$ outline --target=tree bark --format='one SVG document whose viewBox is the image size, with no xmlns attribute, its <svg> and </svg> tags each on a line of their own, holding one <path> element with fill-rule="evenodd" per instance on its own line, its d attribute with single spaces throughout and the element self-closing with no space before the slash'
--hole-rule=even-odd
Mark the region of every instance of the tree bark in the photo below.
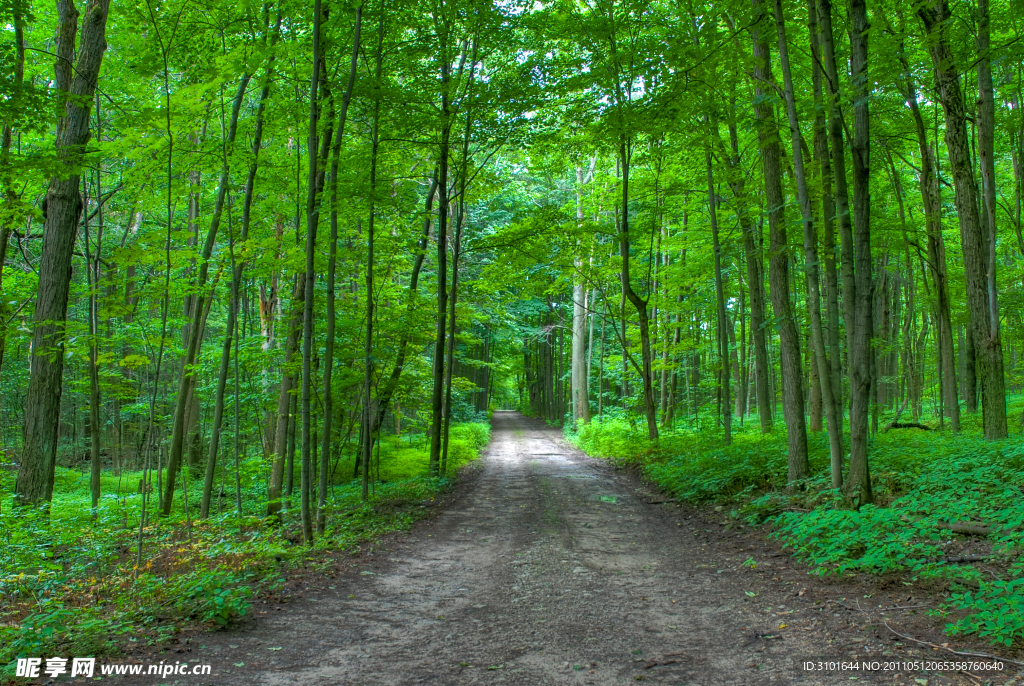
<svg viewBox="0 0 1024 686">
<path fill-rule="evenodd" d="M 769 278 L 773 310 L 779 331 L 784 413 L 788 436 L 788 481 L 792 483 L 806 477 L 809 472 L 804 405 L 803 379 L 799 335 L 789 292 L 789 261 L 784 214 L 784 199 L 782 188 L 781 154 L 777 127 L 769 100 L 773 85 L 770 62 L 768 15 L 762 0 L 754 0 L 754 11 L 760 17 L 752 30 L 755 90 L 754 110 L 763 169 L 770 241 L 769 256 Z"/>
<path fill-rule="evenodd" d="M 373 364 L 374 276 L 374 251 L 376 208 L 375 200 L 379 142 L 380 96 L 380 84 L 383 56 L 384 16 L 383 7 L 379 19 L 377 48 L 374 79 L 377 90 L 374 100 L 371 134 L 371 155 L 369 201 L 369 215 L 367 235 L 367 259 L 365 275 L 366 291 L 366 331 L 364 347 L 363 414 L 362 477 L 362 500 L 367 501 L 369 494 L 370 461 L 374 435 L 372 423 L 371 391 Z"/>
<path fill-rule="evenodd" d="M 730 137 L 731 155 L 727 156 L 730 172 L 729 184 L 738 205 L 736 209 L 743 232 L 744 252 L 749 298 L 752 339 L 754 356 L 756 401 L 762 433 L 770 433 L 773 422 L 773 404 L 769 393 L 770 385 L 769 380 L 770 368 L 765 330 L 767 297 L 765 292 L 763 257 L 758 238 L 759 230 L 752 213 L 747 206 L 748 202 L 745 189 L 745 173 L 742 169 L 735 113 L 735 103 L 733 101 L 728 125 Z"/>
<path fill-rule="evenodd" d="M 45 200 L 43 244 L 40 261 L 32 345 L 32 368 L 25 400 L 24 444 L 15 489 L 15 504 L 28 505 L 51 501 L 55 474 L 67 309 L 74 248 L 82 205 L 79 189 L 81 180 L 79 171 L 90 135 L 90 106 L 96 87 L 103 54 L 106 48 L 105 32 L 110 0 L 89 0 L 83 20 L 77 62 L 72 70 L 79 13 L 70 0 L 57 0 L 58 20 L 57 59 L 55 64 L 56 84 L 62 110 L 56 137 L 56 154 L 62 170 L 71 172 L 67 177 L 51 177 Z"/>
<path fill-rule="evenodd" d="M 730 397 L 730 364 L 728 332 L 726 330 L 728 323 L 722 272 L 722 254 L 717 217 L 717 207 L 718 201 L 714 186 L 712 155 L 709 147 L 705 152 L 707 175 L 709 216 L 712 232 L 715 272 L 716 307 L 717 311 L 717 337 L 720 371 L 721 412 L 725 445 L 730 445 L 732 436 L 732 409 Z M 718 122 L 713 116 L 710 125 L 717 130 Z"/>
<path fill-rule="evenodd" d="M 914 120 L 921 160 L 920 185 L 928 241 L 929 271 L 931 275 L 937 303 L 939 363 L 943 378 L 942 389 L 945 410 L 949 412 L 951 427 L 954 432 L 960 431 L 960 414 L 953 342 L 952 324 L 944 241 L 942 233 L 940 191 L 934 151 L 928 141 L 928 133 L 917 100 L 917 90 L 910 78 L 904 78 L 903 85 L 907 103 Z M 906 74 L 910 74 L 909 63 L 903 60 Z"/>
<path fill-rule="evenodd" d="M 449 436 L 452 413 L 452 378 L 455 364 L 454 355 L 456 343 L 456 307 L 458 292 L 459 274 L 463 229 L 466 216 L 466 191 L 470 166 L 470 142 L 473 121 L 472 98 L 477 52 L 477 46 L 474 39 L 465 98 L 466 103 L 466 126 L 463 140 L 461 165 L 458 175 L 459 185 L 455 233 L 452 255 L 452 281 L 449 305 L 449 329 L 446 353 L 445 390 L 442 455 L 439 470 L 442 475 L 447 473 L 447 461 L 449 449 Z"/>
<path fill-rule="evenodd" d="M 782 1 L 775 0 L 775 16 L 779 47 L 779 54 L 784 80 L 784 90 L 790 131 L 793 160 L 802 220 L 806 278 L 811 324 L 811 338 L 813 349 L 811 378 L 817 382 L 821 402 L 827 419 L 830 450 L 830 463 L 833 489 L 842 486 L 842 466 L 843 458 L 842 431 L 833 390 L 833 377 L 829 360 L 826 355 L 825 342 L 822 323 L 819 284 L 817 237 L 803 157 L 804 142 L 799 126 L 794 85 L 789 60 Z"/>
<path fill-rule="evenodd" d="M 320 205 L 317 186 L 317 176 L 320 167 L 318 153 L 318 134 L 321 105 L 318 100 L 321 72 L 324 68 L 321 50 L 321 29 L 323 13 L 321 0 L 314 0 L 314 11 L 309 123 L 307 145 L 308 162 L 307 177 L 305 267 L 305 288 L 303 330 L 301 406 L 302 420 L 300 490 L 300 511 L 304 543 L 312 543 L 314 535 L 311 510 L 312 464 L 312 426 L 311 422 L 312 380 L 313 307 L 314 303 L 316 238 L 320 212 Z M 330 136 L 331 128 L 327 127 L 324 136 Z"/>
<path fill-rule="evenodd" d="M 574 259 L 576 272 L 573 289 L 573 308 L 571 354 L 571 389 L 574 425 L 577 420 L 582 420 L 584 424 L 589 424 L 591 418 L 590 414 L 587 363 L 585 359 L 587 344 L 586 328 L 587 320 L 587 291 L 578 273 L 584 264 L 578 254 Z M 581 227 L 584 217 L 582 199 L 582 187 L 592 179 L 593 167 L 585 177 L 583 167 L 576 167 L 576 210 L 577 227 Z"/>
<path fill-rule="evenodd" d="M 89 231 L 87 182 L 83 195 L 85 199 L 84 250 L 86 261 L 87 281 L 89 288 L 89 319 L 88 323 L 90 339 L 89 354 L 90 410 L 90 483 L 93 517 L 96 518 L 101 486 L 101 395 L 99 375 L 99 341 L 98 336 L 100 272 L 102 249 L 103 229 L 102 200 L 100 172 L 98 167 L 96 179 L 96 189 L 98 221 L 95 257 L 92 253 Z M 102 133 L 97 100 L 97 139 L 101 140 Z"/>
<path fill-rule="evenodd" d="M 429 474 L 435 476 L 439 473 L 442 435 L 444 386 L 444 359 L 446 336 L 447 296 L 447 241 L 449 202 L 448 175 L 449 167 L 449 146 L 451 126 L 450 97 L 449 89 L 451 78 L 448 50 L 450 28 L 447 17 L 435 18 L 439 31 L 440 51 L 439 58 L 441 82 L 441 130 L 438 168 L 439 174 L 438 230 L 437 235 L 437 317 L 434 346 L 432 380 L 433 384 L 430 408 L 431 417 L 429 467 Z"/>
<path fill-rule="evenodd" d="M 629 207 L 629 180 L 631 145 L 625 136 L 621 136 L 619 143 L 619 154 L 622 167 L 622 209 L 619 243 L 622 265 L 620 274 L 623 297 L 633 305 L 638 314 L 642 361 L 641 376 L 645 414 L 649 440 L 657 441 L 659 437 L 657 421 L 657 409 L 654 396 L 653 383 L 652 356 L 650 338 L 650 329 L 647 308 L 649 299 L 643 299 L 632 289 L 630 274 L 630 251 Z M 625 319 L 623 325 L 623 342 L 625 345 Z"/>
<path fill-rule="evenodd" d="M 290 415 L 292 392 L 295 386 L 294 360 L 302 330 L 305 289 L 305 273 L 301 272 L 295 275 L 287 333 L 285 343 L 281 380 L 279 388 L 273 446 L 274 457 L 269 484 L 267 514 L 272 516 L 280 513 L 286 461 L 288 456 Z"/>
<path fill-rule="evenodd" d="M 948 36 L 949 5 L 945 0 L 931 0 L 918 7 L 918 13 L 929 36 L 929 47 L 935 72 L 936 85 L 946 118 L 945 138 L 953 179 L 956 209 L 959 219 L 964 260 L 967 301 L 970 317 L 971 338 L 974 345 L 981 385 L 984 434 L 989 441 L 1007 437 L 1007 421 L 1002 351 L 997 316 L 997 304 L 990 284 L 990 237 L 979 215 L 975 181 L 971 163 L 965 108 L 957 69 Z M 995 265 L 992 261 L 991 268 L 994 274 Z"/>
<path fill-rule="evenodd" d="M 869 128 L 868 35 L 869 28 L 865 0 L 850 0 L 851 38 L 851 80 L 854 120 L 854 132 L 851 148 L 854 200 L 853 230 L 856 300 L 853 307 L 855 315 L 854 325 L 848 337 L 852 344 L 850 348 L 851 407 L 850 422 L 851 445 L 848 478 L 845 485 L 847 496 L 858 506 L 873 502 L 868 456 L 868 431 L 867 427 L 873 355 L 871 344 L 873 329 L 872 302 L 872 263 L 870 243 L 870 147 Z"/>
<path fill-rule="evenodd" d="M 841 436 L 845 412 L 842 399 L 843 391 L 841 370 L 842 366 L 842 348 L 840 342 L 840 331 L 838 275 L 836 261 L 835 224 L 836 204 L 833 192 L 833 176 L 823 91 L 821 61 L 822 49 L 815 0 L 809 0 L 809 29 L 812 54 L 812 76 L 815 110 L 813 146 L 815 160 L 818 166 L 818 180 L 821 190 L 821 216 L 824 274 L 827 326 L 823 325 L 827 334 L 828 353 L 832 378 L 832 391 L 836 422 Z"/>
<path fill-rule="evenodd" d="M 852 338 L 855 327 L 855 314 L 854 309 L 858 294 L 855 280 L 853 234 L 850 212 L 846 168 L 846 149 L 844 141 L 843 118 L 840 100 L 841 95 L 835 53 L 832 26 L 832 0 L 817 0 L 817 14 L 822 63 L 829 92 L 828 144 L 831 151 L 831 165 L 834 191 L 836 219 L 839 226 L 841 270 L 843 295 L 842 304 L 843 316 L 846 326 L 847 355 L 849 360 L 852 348 Z M 848 368 L 853 363 L 848 360 Z M 842 395 L 837 391 L 837 397 Z"/>
</svg>

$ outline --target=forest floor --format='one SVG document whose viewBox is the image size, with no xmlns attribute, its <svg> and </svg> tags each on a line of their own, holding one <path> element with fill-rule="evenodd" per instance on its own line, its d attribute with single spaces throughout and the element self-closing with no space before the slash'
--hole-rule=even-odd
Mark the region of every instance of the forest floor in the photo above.
<svg viewBox="0 0 1024 686">
<path fill-rule="evenodd" d="M 481 460 L 466 469 L 459 485 L 436 506 L 437 513 L 405 533 L 391 535 L 355 555 L 339 555 L 333 572 L 293 580 L 291 601 L 256 600 L 252 618 L 227 632 L 185 634 L 161 653 L 130 655 L 123 662 L 184 662 L 212 665 L 211 677 L 117 678 L 115 683 L 391 686 L 422 684 L 623 684 L 638 681 L 665 684 L 833 684 L 857 682 L 913 685 L 1015 683 L 1012 671 L 982 673 L 920 671 L 806 671 L 801 663 L 828 660 L 894 662 L 969 659 L 899 638 L 885 626 L 935 644 L 948 643 L 937 620 L 921 613 L 929 606 L 898 582 L 824 582 L 810 576 L 759 529 L 728 528 L 717 511 L 676 505 L 611 462 L 590 458 L 565 443 L 559 431 L 517 413 L 496 412 L 491 442 Z"/>
</svg>

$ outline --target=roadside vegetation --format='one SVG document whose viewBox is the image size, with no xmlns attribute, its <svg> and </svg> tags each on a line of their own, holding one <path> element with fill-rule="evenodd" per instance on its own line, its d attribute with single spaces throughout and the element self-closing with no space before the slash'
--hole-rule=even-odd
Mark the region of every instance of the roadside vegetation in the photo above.
<svg viewBox="0 0 1024 686">
<path fill-rule="evenodd" d="M 724 446 L 713 417 L 705 417 L 702 427 L 680 425 L 663 433 L 657 446 L 648 440 L 644 428 L 620 416 L 592 422 L 566 434 L 573 443 L 593 456 L 612 459 L 638 469 L 665 492 L 685 503 L 719 505 L 735 525 L 769 525 L 772 535 L 815 574 L 830 577 L 852 574 L 897 575 L 906 583 L 925 585 L 939 597 L 940 606 L 932 612 L 944 621 L 947 634 L 975 634 L 1007 647 L 1024 641 L 1024 437 L 1018 436 L 996 442 L 984 440 L 977 415 L 965 415 L 961 433 L 913 428 L 879 431 L 870 441 L 875 503 L 854 510 L 839 490 L 830 488 L 828 436 L 812 431 L 808 437 L 811 476 L 797 484 L 787 484 L 786 434 L 782 426 L 765 435 L 753 421 L 734 431 L 732 445 Z M 1020 414 L 1020 401 L 1011 404 L 1011 412 Z"/>
<path fill-rule="evenodd" d="M 298 568 L 325 571 L 333 565 L 332 555 L 353 551 L 386 533 L 406 529 L 429 512 L 429 503 L 451 486 L 459 468 L 476 458 L 489 438 L 489 425 L 478 422 L 452 426 L 449 453 L 449 477 L 427 476 L 427 448 L 422 434 L 384 437 L 372 463 L 379 478 L 373 481 L 370 499 L 362 501 L 360 480 L 351 479 L 352 464 L 336 465 L 337 478 L 327 492 L 328 528 L 312 545 L 302 543 L 301 524 L 295 507 L 284 508 L 280 527 L 262 512 L 266 491 L 264 460 L 252 455 L 241 463 L 237 493 L 233 469 L 221 474 L 220 494 L 209 519 L 197 519 L 198 503 L 191 496 L 187 515 L 181 498 L 168 518 L 152 516 L 146 521 L 143 563 L 138 565 L 139 518 L 142 498 L 137 488 L 143 473 L 128 470 L 103 474 L 103 497 L 95 511 L 91 507 L 88 472 L 58 467 L 52 512 L 20 510 L 0 512 L 0 665 L 20 655 L 102 655 L 123 651 L 134 643 L 156 644 L 176 635 L 185 627 L 222 628 L 249 614 L 254 597 L 281 597 L 287 580 Z M 197 472 L 185 484 L 190 495 L 201 491 L 202 478 Z M 11 488 L 11 471 L 0 471 L 0 487 Z M 236 510 L 239 494 L 243 516 Z"/>
</svg>

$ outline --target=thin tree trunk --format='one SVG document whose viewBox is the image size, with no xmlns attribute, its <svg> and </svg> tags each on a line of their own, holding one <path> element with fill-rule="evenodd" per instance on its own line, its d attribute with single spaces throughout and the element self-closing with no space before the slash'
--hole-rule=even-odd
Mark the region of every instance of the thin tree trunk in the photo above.
<svg viewBox="0 0 1024 686">
<path fill-rule="evenodd" d="M 305 273 L 301 272 L 295 275 L 287 334 L 285 342 L 281 381 L 279 389 L 273 449 L 274 457 L 268 491 L 267 515 L 277 515 L 281 509 L 281 500 L 285 479 L 286 461 L 290 462 L 289 453 L 289 429 L 291 417 L 292 393 L 295 386 L 295 375 L 291 370 L 302 329 L 302 317 L 305 289 Z"/>
<path fill-rule="evenodd" d="M 438 168 L 439 172 L 438 230 L 437 235 L 437 316 L 434 347 L 432 379 L 433 383 L 430 408 L 431 417 L 429 467 L 429 474 L 436 477 L 440 468 L 444 389 L 444 368 L 446 333 L 447 299 L 447 242 L 449 199 L 448 182 L 449 160 L 449 146 L 451 126 L 450 96 L 449 91 L 451 79 L 448 45 L 450 27 L 446 16 L 438 21 L 440 50 L 439 58 L 441 81 L 441 111 L 442 117 Z"/>
<path fill-rule="evenodd" d="M 853 230 L 850 213 L 846 168 L 846 150 L 844 142 L 844 126 L 840 98 L 840 86 L 835 53 L 832 25 L 832 0 L 817 0 L 817 14 L 822 63 L 829 92 L 828 106 L 829 118 L 828 128 L 834 186 L 836 219 L 839 226 L 841 266 L 843 297 L 842 301 L 843 315 L 846 325 L 847 358 L 852 354 L 852 339 L 855 328 L 855 306 L 857 295 L 854 268 Z M 852 372 L 852 361 L 848 361 L 848 367 Z"/>
<path fill-rule="evenodd" d="M 587 425 L 590 421 L 588 377 L 585 359 L 587 310 L 586 303 L 586 289 L 578 272 L 582 270 L 583 263 L 579 256 L 575 256 L 576 273 L 573 289 L 573 309 L 571 355 L 571 391 L 573 410 L 573 424 L 580 419 Z M 582 187 L 592 179 L 594 166 L 585 177 L 583 167 L 576 168 L 576 210 L 577 227 L 581 226 L 584 218 L 582 202 Z"/>
<path fill-rule="evenodd" d="M 302 418 L 300 487 L 300 511 L 304 543 L 310 544 L 314 539 L 311 506 L 312 427 L 311 423 L 312 379 L 313 308 L 314 302 L 316 238 L 320 212 L 320 205 L 317 192 L 317 177 L 319 168 L 318 149 L 319 116 L 321 108 L 318 98 L 323 57 L 321 53 L 321 28 L 323 17 L 321 0 L 314 0 L 313 38 L 309 122 L 307 145 L 308 162 L 307 179 L 305 265 L 305 291 L 303 320 L 301 408 Z M 331 130 L 329 126 L 324 135 L 329 138 Z"/>
<path fill-rule="evenodd" d="M 732 436 L 732 408 L 730 398 L 730 368 L 729 341 L 726 329 L 728 322 L 722 272 L 722 254 L 717 217 L 717 197 L 715 192 L 711 149 L 705 151 L 707 174 L 709 215 L 712 232 L 715 272 L 715 282 L 717 313 L 717 337 L 720 371 L 721 414 L 723 423 L 725 445 L 730 445 Z M 710 125 L 717 130 L 718 122 L 713 116 Z"/>
<path fill-rule="evenodd" d="M 100 271 L 103 235 L 100 172 L 97 168 L 96 196 L 98 205 L 97 210 L 99 218 L 96 241 L 96 251 L 94 256 L 90 246 L 87 185 L 83 195 L 85 199 L 84 244 L 84 251 L 86 258 L 87 281 L 89 288 L 89 319 L 88 323 L 90 339 L 89 356 L 90 400 L 90 485 L 93 518 L 97 517 L 97 509 L 100 496 L 101 466 L 101 431 L 100 427 L 101 405 L 101 397 L 99 375 L 99 345 L 98 334 Z M 100 127 L 99 112 L 97 110 L 97 139 L 101 140 L 102 131 Z"/>
<path fill-rule="evenodd" d="M 317 510 L 317 532 L 322 535 L 326 529 L 326 495 L 328 475 L 328 465 L 332 451 L 333 396 L 332 379 L 334 356 L 336 317 L 335 299 L 338 228 L 338 198 L 337 187 L 339 168 L 339 156 L 350 102 L 358 67 L 362 10 L 361 5 L 356 8 L 355 22 L 353 32 L 353 47 L 347 84 L 343 95 L 333 147 L 330 175 L 331 204 L 330 209 L 330 237 L 327 279 L 327 312 L 323 386 L 324 397 L 323 401 L 324 411 L 322 431 L 323 440 L 321 452 Z"/>
<path fill-rule="evenodd" d="M 639 297 L 632 287 L 630 276 L 629 194 L 629 175 L 632 146 L 625 136 L 620 136 L 619 152 L 622 169 L 622 208 L 619 244 L 622 263 L 620 275 L 623 297 L 633 305 L 638 314 L 642 364 L 640 369 L 645 413 L 649 440 L 657 441 L 659 437 L 653 383 L 652 357 L 648 313 L 648 300 Z M 625 348 L 625 318 L 623 324 L 623 343 Z"/>
<path fill-rule="evenodd" d="M 5 121 L 0 136 L 0 172 L 3 176 L 0 180 L 0 191 L 3 195 L 5 209 L 0 220 L 0 319 L 0 370 L 2 370 L 7 338 L 7 322 L 9 307 L 5 304 L 9 298 L 3 297 L 3 273 L 10 237 L 14 227 L 21 219 L 23 213 L 17 210 L 21 197 L 16 189 L 13 166 L 10 159 L 10 155 L 15 131 L 19 125 L 18 114 L 22 109 L 21 99 L 23 88 L 26 45 L 24 35 L 24 9 L 21 2 L 13 2 L 11 23 L 14 31 L 15 54 L 13 80 L 8 106 L 12 117 Z"/>
<path fill-rule="evenodd" d="M 373 118 L 371 133 L 371 155 L 369 201 L 369 214 L 367 236 L 367 259 L 365 275 L 366 282 L 366 301 L 365 305 L 366 329 L 364 352 L 363 405 L 362 484 L 361 496 L 364 502 L 369 496 L 370 460 L 374 433 L 372 424 L 371 393 L 373 362 L 374 279 L 373 280 L 376 206 L 375 199 L 379 141 L 380 93 L 378 89 L 374 99 Z M 375 82 L 379 90 L 383 57 L 384 14 L 382 9 L 379 19 L 377 50 L 375 68 Z"/>
<path fill-rule="evenodd" d="M 815 109 L 814 132 L 814 156 L 818 166 L 818 179 L 821 190 L 821 224 L 823 228 L 824 278 L 827 321 L 827 326 L 823 325 L 827 333 L 828 352 L 832 379 L 832 391 L 836 424 L 841 435 L 845 411 L 842 399 L 843 392 L 842 377 L 842 348 L 840 342 L 839 292 L 836 259 L 835 226 L 836 203 L 833 193 L 833 175 L 822 83 L 821 55 L 822 51 L 815 0 L 809 0 L 809 28 L 812 53 L 812 75 Z"/>
<path fill-rule="evenodd" d="M 198 354 L 199 343 L 204 327 L 207 297 L 213 295 L 206 292 L 209 263 L 221 220 L 229 183 L 229 167 L 227 162 L 235 138 L 239 114 L 246 89 L 250 79 L 250 74 L 243 74 L 232 105 L 231 117 L 224 146 L 227 151 L 221 173 L 213 216 L 202 252 L 197 283 L 198 292 L 192 313 L 193 317 L 189 330 L 189 338 L 182 367 L 174 413 L 171 441 L 168 457 L 168 469 L 161 510 L 162 516 L 168 516 L 172 507 L 177 473 L 180 468 L 188 419 L 189 404 L 195 387 L 195 375 L 192 369 Z"/>
<path fill-rule="evenodd" d="M 928 240 L 928 262 L 937 302 L 939 365 L 941 372 L 941 385 L 945 410 L 949 412 L 951 427 L 954 432 L 960 431 L 960 416 L 955 365 L 951 316 L 944 241 L 942 232 L 941 217 L 940 191 L 934 151 L 928 142 L 928 133 L 917 100 L 917 89 L 908 76 L 903 82 L 908 104 L 914 119 L 921 160 L 920 187 Z M 906 74 L 910 75 L 909 64 L 904 60 Z"/>
<path fill-rule="evenodd" d="M 751 326 L 755 367 L 755 381 L 756 401 L 762 434 L 770 432 L 772 427 L 772 407 L 769 378 L 770 370 L 765 329 L 766 315 L 766 295 L 764 287 L 763 258 L 758 239 L 758 228 L 752 212 L 748 210 L 745 188 L 745 173 L 741 166 L 737 127 L 735 119 L 735 101 L 733 101 L 728 125 L 730 137 L 731 155 L 727 156 L 730 169 L 730 186 L 738 205 L 736 209 L 743 232 L 745 265 L 749 292 Z"/>
<path fill-rule="evenodd" d="M 459 172 L 459 184 L 458 203 L 456 207 L 456 224 L 452 258 L 452 281 L 449 305 L 449 327 L 445 366 L 445 393 L 442 452 L 439 470 L 442 475 L 447 473 L 447 460 L 449 449 L 449 436 L 452 412 L 452 378 L 454 370 L 454 355 L 456 343 L 456 309 L 463 228 L 466 216 L 466 191 L 470 166 L 469 147 L 473 121 L 472 102 L 473 81 L 475 72 L 477 47 L 474 40 L 466 94 L 466 127 L 463 142 L 461 168 Z"/>
<path fill-rule="evenodd" d="M 433 200 L 437 194 L 438 184 L 438 170 L 435 168 L 425 200 L 423 232 L 417 246 L 407 294 L 406 318 L 410 317 L 416 308 L 419 278 L 425 258 L 430 236 Z M 379 390 L 373 427 L 375 432 L 379 430 L 404 368 L 410 338 L 409 327 L 403 327 L 403 331 L 398 347 L 395 364 L 387 380 Z"/>
<path fill-rule="evenodd" d="M 241 260 L 237 260 L 234 251 L 235 243 L 233 236 L 229 236 L 232 266 L 232 278 L 229 305 L 217 385 L 215 393 L 214 414 L 211 427 L 203 490 L 201 497 L 200 518 L 208 517 L 215 476 L 223 417 L 224 399 L 231 358 L 231 348 L 234 340 L 238 337 L 237 326 L 240 286 L 244 265 Z M 269 58 L 256 116 L 252 147 L 252 159 L 250 163 L 244 193 L 241 231 L 239 241 L 244 246 L 248 236 L 259 154 L 261 148 L 263 131 L 263 119 L 270 90 L 275 54 L 271 52 Z M 280 14 L 275 34 L 280 26 Z"/>
</svg>

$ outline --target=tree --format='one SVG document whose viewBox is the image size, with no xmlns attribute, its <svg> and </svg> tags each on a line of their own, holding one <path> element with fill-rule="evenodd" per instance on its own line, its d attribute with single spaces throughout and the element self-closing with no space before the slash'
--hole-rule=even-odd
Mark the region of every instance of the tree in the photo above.
<svg viewBox="0 0 1024 686">
<path fill-rule="evenodd" d="M 770 241 L 769 254 L 769 280 L 776 325 L 779 329 L 782 373 L 783 407 L 788 433 L 789 482 L 794 482 L 806 477 L 809 472 L 806 432 L 803 405 L 803 375 L 798 331 L 789 293 L 789 270 L 782 187 L 781 154 L 776 124 L 770 102 L 771 96 L 768 89 L 773 87 L 768 39 L 768 16 L 765 4 L 760 0 L 754 0 L 754 9 L 757 19 L 752 29 L 755 91 L 754 108 L 765 186 L 766 213 L 768 217 Z"/>
<path fill-rule="evenodd" d="M 988 235 L 979 215 L 977 189 L 972 168 L 963 96 L 956 64 L 948 38 L 949 5 L 945 0 L 935 0 L 919 6 L 917 11 L 927 33 L 929 49 L 933 63 L 937 90 L 945 115 L 945 139 L 953 180 L 956 209 L 959 220 L 964 258 L 967 302 L 970 313 L 970 331 L 977 357 L 982 394 L 983 423 L 986 439 L 998 439 L 1007 437 L 1006 408 L 1002 349 L 995 296 L 991 283 L 994 279 L 995 263 L 989 266 L 992 239 Z M 982 119 L 987 118 L 985 97 L 983 93 Z M 987 51 L 984 39 L 978 48 Z M 989 160 L 983 160 L 983 166 L 989 164 Z M 982 147 L 988 149 L 987 141 Z"/>
<path fill-rule="evenodd" d="M 59 18 L 55 68 L 55 85 L 60 97 L 59 106 L 62 110 L 55 143 L 58 158 L 67 176 L 52 176 L 46 195 L 43 250 L 40 262 L 32 344 L 33 364 L 25 401 L 25 441 L 15 489 L 17 503 L 28 505 L 51 501 L 53 493 L 65 342 L 65 326 L 72 269 L 71 265 L 79 220 L 83 209 L 79 188 L 81 181 L 80 171 L 90 136 L 90 109 L 106 44 L 105 34 L 110 0 L 89 0 L 82 20 L 81 39 L 75 60 L 79 13 L 71 1 L 61 0 L 57 4 Z"/>
</svg>

